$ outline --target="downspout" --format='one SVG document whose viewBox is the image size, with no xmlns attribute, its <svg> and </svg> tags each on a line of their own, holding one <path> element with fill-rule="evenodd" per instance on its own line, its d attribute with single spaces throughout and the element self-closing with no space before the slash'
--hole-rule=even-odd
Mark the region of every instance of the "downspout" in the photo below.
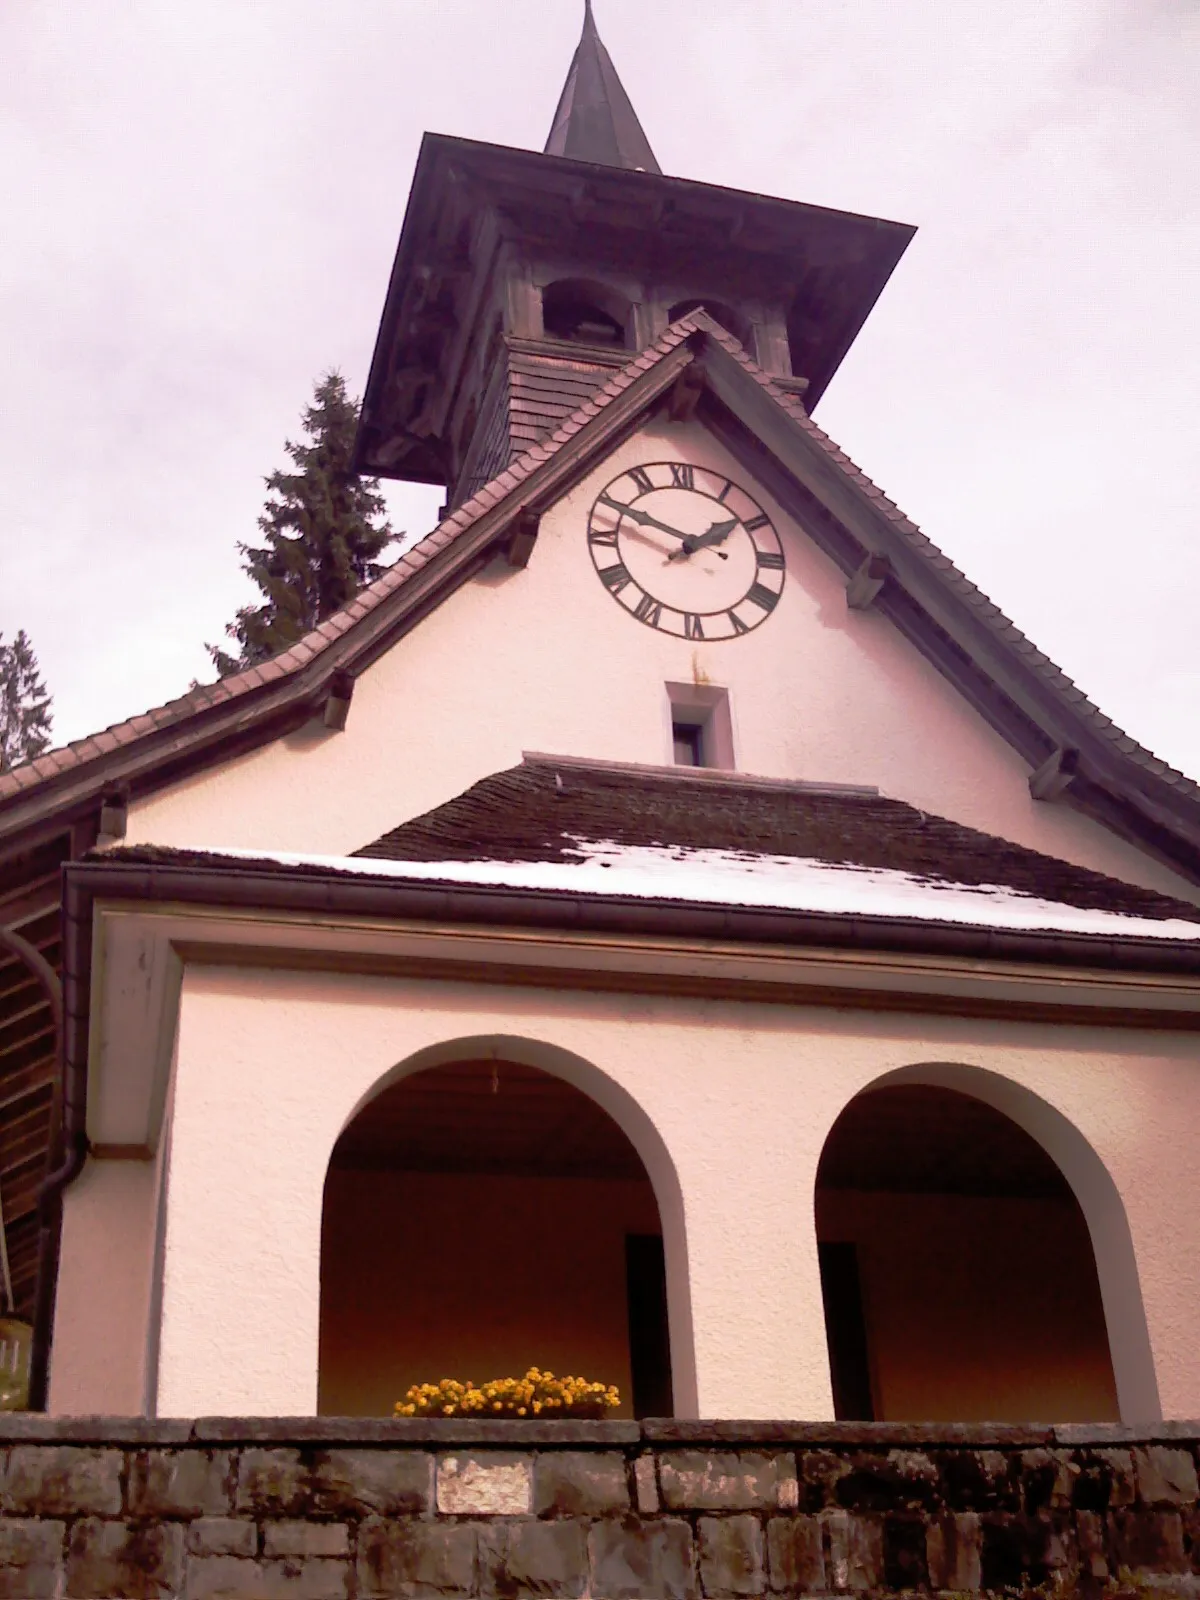
<svg viewBox="0 0 1200 1600">
<path fill-rule="evenodd" d="M 64 883 L 63 910 L 64 969 L 66 989 L 42 954 L 12 928 L 0 928 L 0 944 L 14 952 L 31 970 L 47 995 L 54 1021 L 60 1092 L 56 1136 L 53 1147 L 60 1155 L 60 1163 L 45 1175 L 37 1191 L 38 1223 L 37 1276 L 30 1372 L 29 1409 L 43 1412 L 46 1407 L 60 1235 L 62 1190 L 81 1172 L 88 1152 L 86 1125 L 86 1054 L 78 1049 L 81 1016 L 86 1017 L 86 996 L 82 1011 L 78 1003 L 78 979 L 72 971 L 72 922 Z"/>
</svg>

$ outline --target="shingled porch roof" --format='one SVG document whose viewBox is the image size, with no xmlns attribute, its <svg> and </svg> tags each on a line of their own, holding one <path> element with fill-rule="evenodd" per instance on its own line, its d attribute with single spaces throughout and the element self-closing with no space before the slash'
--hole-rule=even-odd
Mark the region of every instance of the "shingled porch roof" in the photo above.
<svg viewBox="0 0 1200 1600">
<path fill-rule="evenodd" d="M 660 850 L 683 861 L 699 852 L 721 852 L 733 865 L 770 859 L 905 875 L 917 884 L 1004 890 L 1076 908 L 1146 919 L 1200 921 L 1200 906 L 1130 884 L 929 813 L 870 789 L 755 778 L 734 772 L 607 763 L 552 755 L 527 755 L 520 766 L 484 778 L 460 795 L 352 853 L 358 860 L 439 863 L 576 863 L 597 846 L 614 852 Z"/>
<path fill-rule="evenodd" d="M 1081 867 L 861 788 L 758 778 L 731 772 L 601 762 L 570 756 L 526 755 L 521 765 L 480 780 L 467 791 L 345 857 L 222 848 L 176 848 L 146 844 L 106 851 L 84 863 L 119 901 L 124 890 L 170 898 L 181 873 L 189 895 L 266 906 L 264 895 L 287 896 L 291 884 L 309 898 L 317 880 L 329 885 L 325 911 L 374 882 L 373 910 L 418 917 L 422 903 L 452 920 L 460 899 L 504 907 L 502 921 L 520 926 L 534 903 L 557 903 L 559 919 L 592 916 L 584 907 L 690 908 L 732 929 L 765 912 L 774 938 L 789 944 L 823 938 L 864 948 L 887 948 L 897 928 L 938 947 L 943 936 L 1010 943 L 1014 938 L 1103 962 L 1125 946 L 1150 965 L 1184 955 L 1190 969 L 1200 964 L 1200 907 Z"/>
</svg>

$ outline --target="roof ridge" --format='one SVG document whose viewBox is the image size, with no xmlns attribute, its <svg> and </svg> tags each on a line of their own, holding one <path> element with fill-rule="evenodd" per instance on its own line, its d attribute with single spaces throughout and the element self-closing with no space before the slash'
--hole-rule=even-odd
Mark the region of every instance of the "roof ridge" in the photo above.
<svg viewBox="0 0 1200 1600">
<path fill-rule="evenodd" d="M 525 751 L 522 755 L 522 767 L 573 770 L 624 777 L 646 777 L 678 784 L 696 783 L 707 787 L 726 786 L 745 790 L 760 789 L 795 792 L 807 795 L 831 795 L 843 798 L 884 799 L 877 786 L 848 784 L 788 778 L 776 778 L 734 770 L 634 762 L 624 762 L 570 755 Z"/>
</svg>

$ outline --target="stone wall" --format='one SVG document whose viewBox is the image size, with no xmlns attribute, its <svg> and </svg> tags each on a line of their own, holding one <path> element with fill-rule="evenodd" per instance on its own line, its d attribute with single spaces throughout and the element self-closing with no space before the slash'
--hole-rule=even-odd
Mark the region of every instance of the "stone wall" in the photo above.
<svg viewBox="0 0 1200 1600">
<path fill-rule="evenodd" d="M 385 1597 L 594 1597 L 598 1600 L 735 1600 L 753 1596 L 923 1594 L 1200 1595 L 1200 1510 L 1196 1477 L 1200 1425 L 1165 1424 L 1150 1432 L 1110 1426 L 1056 1428 L 673 1422 L 580 1424 L 228 1419 L 157 1422 L 12 1416 L 0 1420 L 0 1597 L 237 1597 L 241 1600 L 381 1600 Z"/>
</svg>

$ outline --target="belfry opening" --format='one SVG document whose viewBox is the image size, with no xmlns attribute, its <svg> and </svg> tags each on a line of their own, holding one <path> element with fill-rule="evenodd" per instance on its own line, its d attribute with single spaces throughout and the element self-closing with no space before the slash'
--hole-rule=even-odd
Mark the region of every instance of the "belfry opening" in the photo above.
<svg viewBox="0 0 1200 1600">
<path fill-rule="evenodd" d="M 830 1131 L 819 1166 L 816 1190 L 817 1235 L 835 1409 L 838 1419 L 889 1421 L 1107 1421 L 1119 1418 L 1115 1379 L 1092 1241 L 1078 1200 L 1057 1165 L 1035 1139 L 1007 1116 L 970 1094 L 908 1082 L 866 1091 L 850 1102 Z"/>
<path fill-rule="evenodd" d="M 381 1091 L 348 1125 L 335 1146 L 326 1180 L 322 1226 L 319 1410 L 336 1415 L 389 1415 L 411 1385 L 451 1378 L 478 1382 L 521 1375 L 531 1366 L 615 1385 L 622 1395 L 617 1417 L 672 1414 L 672 1393 L 662 1230 L 654 1189 L 635 1147 L 614 1119 L 591 1096 L 549 1072 L 507 1060 L 467 1059 L 414 1072 Z"/>
</svg>

